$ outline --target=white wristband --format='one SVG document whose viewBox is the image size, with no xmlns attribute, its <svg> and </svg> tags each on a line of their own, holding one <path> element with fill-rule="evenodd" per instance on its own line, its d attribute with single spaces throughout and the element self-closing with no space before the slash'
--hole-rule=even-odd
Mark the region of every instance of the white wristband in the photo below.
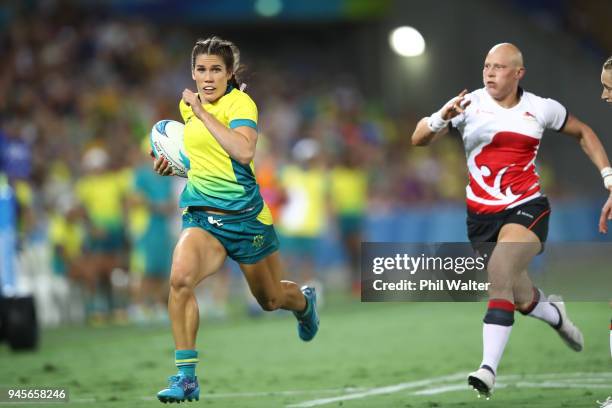
<svg viewBox="0 0 612 408">
<path fill-rule="evenodd" d="M 603 179 L 605 188 L 609 190 L 612 186 L 612 167 L 608 166 L 601 170 L 601 175 Z"/>
<path fill-rule="evenodd" d="M 436 111 L 438 112 L 433 113 L 428 119 L 427 123 L 429 128 L 432 132 L 437 133 L 444 129 L 446 127 L 447 127 L 450 120 L 444 120 L 441 115 L 440 111 Z"/>
</svg>

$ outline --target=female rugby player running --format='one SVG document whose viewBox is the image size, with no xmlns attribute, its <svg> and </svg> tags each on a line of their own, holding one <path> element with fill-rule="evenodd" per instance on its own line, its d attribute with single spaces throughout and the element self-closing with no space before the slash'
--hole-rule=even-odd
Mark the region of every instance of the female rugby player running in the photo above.
<svg viewBox="0 0 612 408">
<path fill-rule="evenodd" d="M 257 139 L 257 107 L 250 97 L 238 88 L 236 74 L 239 68 L 239 51 L 233 43 L 216 37 L 196 41 L 191 57 L 192 76 L 198 92 L 184 89 L 180 103 L 180 111 L 185 123 L 185 148 L 190 161 L 187 184 L 180 198 L 180 207 L 187 207 L 183 215 L 183 230 L 174 251 L 170 280 L 170 292 L 168 305 L 175 345 L 175 358 L 178 374 L 169 378 L 169 387 L 156 394 L 161 402 L 176 402 L 199 399 L 199 387 L 195 371 L 198 355 L 196 349 L 196 339 L 199 323 L 199 312 L 194 290 L 197 285 L 220 268 L 228 256 L 238 262 L 254 296 L 265 311 L 280 309 L 292 310 L 298 321 L 298 334 L 303 341 L 310 341 L 318 331 L 319 320 L 316 309 L 316 295 L 313 288 L 305 287 L 300 288 L 293 282 L 281 280 L 283 274 L 278 250 L 279 246 L 270 211 L 262 199 L 254 174 L 253 161 Z M 160 175 L 169 175 L 173 173 L 167 161 L 160 157 L 154 164 L 154 168 Z"/>
<path fill-rule="evenodd" d="M 592 129 L 572 115 L 558 101 L 539 97 L 520 88 L 519 81 L 526 75 L 521 52 L 515 45 L 504 43 L 493 47 L 486 56 L 483 69 L 484 88 L 468 93 L 464 91 L 447 103 L 437 112 L 419 122 L 412 136 L 413 145 L 426 146 L 437 136 L 447 133 L 449 124 L 458 129 L 462 136 L 465 148 L 469 173 L 469 184 L 466 188 L 468 236 L 474 248 L 482 250 L 487 242 L 506 243 L 495 247 L 488 262 L 489 301 L 483 327 L 483 358 L 479 369 L 469 375 L 468 381 L 479 393 L 489 397 L 493 389 L 498 366 L 513 325 L 515 309 L 523 314 L 543 320 L 552 326 L 572 350 L 579 351 L 583 349 L 583 335 L 569 319 L 564 304 L 559 297 L 547 297 L 532 284 L 526 269 L 533 257 L 542 251 L 547 236 L 550 207 L 547 199 L 541 192 L 535 161 L 541 138 L 545 129 L 552 129 L 575 137 L 587 155 L 601 172 L 606 189 L 612 193 L 612 169 L 605 151 Z M 599 226 L 601 232 L 607 232 L 606 221 L 612 214 L 612 194 L 602 208 Z"/>
</svg>

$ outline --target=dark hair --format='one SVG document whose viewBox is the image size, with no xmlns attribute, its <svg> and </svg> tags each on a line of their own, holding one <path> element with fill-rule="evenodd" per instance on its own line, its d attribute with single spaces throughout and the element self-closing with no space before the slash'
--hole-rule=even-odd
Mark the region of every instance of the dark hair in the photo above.
<svg viewBox="0 0 612 408">
<path fill-rule="evenodd" d="M 191 55 L 191 66 L 194 70 L 197 56 L 204 54 L 207 55 L 216 55 L 222 58 L 227 69 L 232 72 L 232 76 L 229 81 L 229 84 L 238 89 L 239 85 L 238 75 L 241 71 L 240 58 L 240 53 L 238 47 L 232 42 L 216 36 L 213 36 L 206 39 L 199 39 L 194 46 Z"/>
<path fill-rule="evenodd" d="M 611 70 L 612 68 L 612 56 L 610 56 L 605 62 L 603 66 L 603 69 L 606 70 Z"/>
</svg>

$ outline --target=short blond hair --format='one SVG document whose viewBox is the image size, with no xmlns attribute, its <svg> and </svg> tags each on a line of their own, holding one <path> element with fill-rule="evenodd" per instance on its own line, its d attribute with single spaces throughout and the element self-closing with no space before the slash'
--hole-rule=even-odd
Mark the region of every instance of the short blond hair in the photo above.
<svg viewBox="0 0 612 408">
<path fill-rule="evenodd" d="M 610 56 L 605 62 L 603 65 L 603 69 L 606 70 L 612 70 L 612 56 Z"/>
</svg>

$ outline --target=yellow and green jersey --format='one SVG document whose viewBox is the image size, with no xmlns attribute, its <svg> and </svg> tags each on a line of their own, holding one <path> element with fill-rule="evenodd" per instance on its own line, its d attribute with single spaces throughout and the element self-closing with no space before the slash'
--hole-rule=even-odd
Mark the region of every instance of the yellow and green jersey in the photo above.
<svg viewBox="0 0 612 408">
<path fill-rule="evenodd" d="M 327 217 L 326 210 L 327 181 L 323 170 L 319 168 L 304 169 L 295 165 L 289 165 L 283 169 L 281 180 L 289 198 L 288 203 L 283 210 L 281 217 L 280 230 L 283 235 L 291 237 L 298 237 L 315 238 L 321 235 L 325 227 Z"/>
<path fill-rule="evenodd" d="M 104 229 L 114 229 L 121 228 L 123 224 L 123 200 L 131 182 L 131 175 L 129 170 L 114 172 L 106 172 L 102 174 L 94 174 L 85 176 L 78 181 L 76 185 L 76 194 L 82 204 L 85 208 L 94 226 Z"/>
<path fill-rule="evenodd" d="M 181 100 L 179 106 L 181 114 L 185 123 L 184 138 L 185 149 L 190 162 L 190 169 L 188 173 L 188 181 L 180 199 L 180 207 L 197 206 L 205 206 L 230 211 L 243 211 L 261 207 L 263 202 L 254 174 L 253 161 L 248 165 L 243 165 L 231 158 L 201 121 L 194 114 L 190 106 Z M 203 108 L 225 126 L 232 129 L 243 126 L 251 127 L 257 130 L 257 120 L 258 114 L 256 105 L 247 94 L 237 89 L 233 89 L 213 103 L 204 104 Z"/>
<path fill-rule="evenodd" d="M 365 213 L 367 202 L 367 191 L 368 181 L 366 172 L 360 169 L 337 166 L 331 171 L 330 180 L 330 190 L 331 202 L 336 212 L 341 215 L 361 215 Z"/>
<path fill-rule="evenodd" d="M 69 221 L 66 217 L 56 213 L 55 213 L 50 216 L 49 223 L 49 238 L 52 245 L 62 247 L 67 260 L 73 260 L 80 256 L 82 252 L 81 250 L 84 242 L 85 233 L 83 227 L 76 222 Z"/>
</svg>

